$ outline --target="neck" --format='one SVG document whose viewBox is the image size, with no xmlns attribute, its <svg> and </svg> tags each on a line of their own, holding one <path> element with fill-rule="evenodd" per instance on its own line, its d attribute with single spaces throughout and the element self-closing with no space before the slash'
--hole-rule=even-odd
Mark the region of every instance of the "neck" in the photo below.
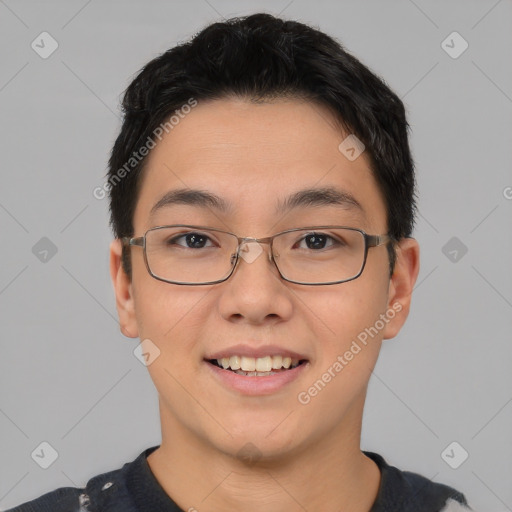
<svg viewBox="0 0 512 512">
<path fill-rule="evenodd" d="M 200 439 L 173 418 L 161 403 L 162 445 L 147 458 L 152 472 L 166 493 L 184 510 L 207 512 L 222 510 L 231 511 L 302 512 L 306 510 L 357 512 L 369 512 L 376 498 L 380 482 L 380 472 L 375 463 L 360 451 L 362 404 L 356 404 L 348 414 L 343 426 L 322 436 L 313 444 L 296 450 L 278 458 L 243 461 L 221 451 Z"/>
</svg>

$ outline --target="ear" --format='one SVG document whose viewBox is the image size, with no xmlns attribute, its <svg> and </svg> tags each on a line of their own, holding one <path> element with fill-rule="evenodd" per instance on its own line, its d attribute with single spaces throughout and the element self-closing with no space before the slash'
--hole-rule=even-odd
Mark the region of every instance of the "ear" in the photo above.
<svg viewBox="0 0 512 512">
<path fill-rule="evenodd" d="M 121 262 L 122 246 L 120 239 L 114 239 L 110 245 L 110 273 L 116 297 L 116 305 L 118 313 L 121 332 L 126 336 L 132 338 L 138 337 L 138 328 L 136 320 L 134 300 L 132 286 L 132 282 L 124 270 Z"/>
<path fill-rule="evenodd" d="M 396 246 L 396 252 L 397 256 L 394 270 L 389 283 L 388 302 L 388 312 L 394 311 L 392 319 L 388 313 L 390 320 L 386 325 L 383 335 L 383 339 L 389 339 L 396 336 L 404 324 L 409 314 L 412 293 L 419 271 L 419 244 L 414 238 L 403 238 Z"/>
</svg>

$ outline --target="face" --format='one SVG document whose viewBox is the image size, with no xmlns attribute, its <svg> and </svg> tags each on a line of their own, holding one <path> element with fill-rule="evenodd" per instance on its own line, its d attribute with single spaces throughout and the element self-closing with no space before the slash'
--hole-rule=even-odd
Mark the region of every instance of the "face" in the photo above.
<svg viewBox="0 0 512 512">
<path fill-rule="evenodd" d="M 378 356 L 382 339 L 396 335 L 407 315 L 411 290 L 417 274 L 417 245 L 410 239 L 399 246 L 397 267 L 390 280 L 388 254 L 385 245 L 369 249 L 363 275 L 352 281 L 336 285 L 307 286 L 284 281 L 269 256 L 269 245 L 261 244 L 262 252 L 255 258 L 240 259 L 230 279 L 214 285 L 186 286 L 166 283 L 149 276 L 140 246 L 131 248 L 133 274 L 131 282 L 121 269 L 119 240 L 111 245 L 111 268 L 123 334 L 149 341 L 159 356 L 147 367 L 159 393 L 164 444 L 167 432 L 180 432 L 206 448 L 234 455 L 253 446 L 261 456 L 272 457 L 318 445 L 321 440 L 345 437 L 357 432 L 368 381 Z M 149 155 L 134 216 L 135 237 L 157 225 L 186 224 L 221 229 L 243 237 L 263 238 L 291 228 L 332 225 L 356 227 L 371 235 L 387 233 L 385 204 L 364 153 L 352 162 L 337 148 L 347 134 L 343 134 L 326 107 L 296 99 L 257 104 L 235 98 L 199 103 L 159 142 Z M 301 362 L 296 368 L 278 370 L 274 375 L 240 375 L 212 364 L 212 360 L 228 358 L 234 367 L 241 356 L 249 367 L 255 364 L 280 366 L 279 356 Z M 167 192 L 179 190 L 198 190 L 217 196 L 223 205 L 186 200 L 170 203 L 151 213 L 152 208 Z M 289 197 L 309 188 L 338 191 L 346 200 L 336 204 L 317 200 L 282 209 Z"/>
</svg>

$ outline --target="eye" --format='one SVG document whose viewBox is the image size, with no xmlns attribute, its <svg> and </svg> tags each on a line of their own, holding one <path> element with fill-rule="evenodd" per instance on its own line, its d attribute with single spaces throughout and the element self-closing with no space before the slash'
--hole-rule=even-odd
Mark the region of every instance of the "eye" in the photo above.
<svg viewBox="0 0 512 512">
<path fill-rule="evenodd" d="M 210 247 L 214 245 L 211 240 L 207 235 L 200 233 L 194 232 L 187 233 L 169 238 L 167 242 L 168 245 L 179 245 L 183 246 L 187 248 L 196 249 L 200 249 L 206 247 Z"/>
<path fill-rule="evenodd" d="M 315 250 L 320 250 L 340 243 L 332 237 L 324 233 L 309 233 L 298 241 L 294 246 L 294 248 L 298 247 L 299 248 Z"/>
</svg>

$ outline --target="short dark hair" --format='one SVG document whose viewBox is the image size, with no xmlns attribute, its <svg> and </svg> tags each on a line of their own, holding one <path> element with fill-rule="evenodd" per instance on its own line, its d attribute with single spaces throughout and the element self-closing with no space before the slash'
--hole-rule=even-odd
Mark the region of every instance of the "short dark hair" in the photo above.
<svg viewBox="0 0 512 512">
<path fill-rule="evenodd" d="M 218 99 L 234 96 L 256 101 L 284 97 L 304 98 L 327 106 L 340 122 L 345 132 L 355 134 L 365 145 L 377 183 L 383 195 L 387 211 L 388 232 L 394 241 L 410 236 L 414 225 L 415 205 L 415 187 L 414 166 L 408 143 L 408 125 L 402 101 L 383 81 L 353 56 L 345 51 L 341 44 L 323 32 L 302 23 L 280 19 L 269 14 L 260 13 L 244 17 L 238 17 L 209 25 L 188 41 L 170 49 L 145 65 L 125 91 L 122 103 L 124 117 L 120 132 L 114 144 L 109 161 L 108 177 L 110 201 L 110 222 L 116 239 L 133 235 L 133 218 L 146 157 L 141 157 L 139 151 L 159 127 L 191 101 Z M 123 248 L 122 266 L 131 277 L 129 249 Z M 394 244 L 389 244 L 391 273 L 396 259 Z"/>
</svg>

